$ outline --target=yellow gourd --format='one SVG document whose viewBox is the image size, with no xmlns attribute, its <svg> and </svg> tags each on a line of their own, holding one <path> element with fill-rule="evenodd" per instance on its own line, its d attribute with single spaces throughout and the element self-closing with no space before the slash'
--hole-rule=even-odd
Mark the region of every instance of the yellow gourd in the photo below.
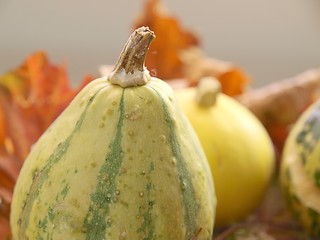
<svg viewBox="0 0 320 240">
<path fill-rule="evenodd" d="M 263 197 L 273 172 L 275 159 L 273 146 L 270 138 L 263 126 L 253 114 L 234 99 L 220 92 L 220 85 L 215 79 L 207 78 L 202 80 L 197 88 L 189 88 L 178 90 L 176 92 L 178 99 L 197 134 L 203 147 L 211 168 L 215 184 L 217 202 L 216 225 L 221 226 L 243 219 L 254 211 L 259 204 Z"/>
</svg>

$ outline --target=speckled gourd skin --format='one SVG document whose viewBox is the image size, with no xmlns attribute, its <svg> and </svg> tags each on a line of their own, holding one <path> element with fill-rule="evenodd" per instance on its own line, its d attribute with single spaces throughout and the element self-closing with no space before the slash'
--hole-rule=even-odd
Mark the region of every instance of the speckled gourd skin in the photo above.
<svg viewBox="0 0 320 240">
<path fill-rule="evenodd" d="M 14 239 L 56 239 L 98 240 L 103 239 L 149 239 L 178 240 L 187 239 L 208 240 L 212 237 L 215 209 L 215 195 L 209 168 L 198 140 L 188 122 L 177 105 L 172 89 L 163 81 L 153 78 L 144 86 L 123 88 L 110 83 L 106 77 L 94 81 L 87 85 L 42 136 L 33 148 L 22 169 L 16 185 L 12 204 L 11 223 Z"/>
<path fill-rule="evenodd" d="M 283 154 L 281 161 L 281 168 L 280 177 L 282 189 L 288 206 L 294 215 L 302 224 L 309 235 L 313 236 L 320 237 L 320 153 L 320 99 L 306 110 L 293 127 L 286 141 Z"/>
</svg>

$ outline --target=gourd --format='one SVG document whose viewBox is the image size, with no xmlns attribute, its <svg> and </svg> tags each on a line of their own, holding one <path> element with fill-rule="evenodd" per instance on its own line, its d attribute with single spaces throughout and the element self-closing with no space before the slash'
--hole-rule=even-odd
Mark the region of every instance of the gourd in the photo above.
<svg viewBox="0 0 320 240">
<path fill-rule="evenodd" d="M 21 170 L 14 192 L 11 216 L 11 225 L 14 239 L 84 239 L 88 240 L 117 239 L 198 239 L 208 240 L 212 238 L 215 209 L 215 194 L 210 169 L 198 139 L 190 124 L 176 102 L 173 91 L 164 81 L 150 76 L 144 65 L 145 56 L 154 35 L 147 27 L 136 29 L 129 39 L 112 73 L 107 77 L 103 77 L 93 81 L 86 86 L 41 137 L 32 149 Z"/>
<path fill-rule="evenodd" d="M 298 219 L 308 233 L 313 236 L 320 237 L 320 149 L 320 99 L 310 106 L 305 111 L 299 118 L 290 131 L 285 143 L 283 154 L 281 159 L 280 180 L 284 197 L 288 207 L 296 218 Z"/>
<path fill-rule="evenodd" d="M 242 220 L 254 211 L 262 200 L 271 178 L 274 169 L 275 159 L 273 146 L 270 138 L 266 131 L 258 119 L 244 107 L 234 99 L 220 92 L 220 84 L 216 79 L 209 77 L 202 79 L 197 88 L 188 88 L 177 91 L 177 97 L 181 105 L 198 136 L 202 145 L 210 165 L 214 180 L 217 199 L 216 226 L 224 226 Z"/>
</svg>

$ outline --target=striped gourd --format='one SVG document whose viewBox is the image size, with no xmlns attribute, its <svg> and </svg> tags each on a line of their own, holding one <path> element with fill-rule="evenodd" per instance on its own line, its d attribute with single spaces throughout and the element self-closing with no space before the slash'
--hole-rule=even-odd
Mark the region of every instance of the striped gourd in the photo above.
<svg viewBox="0 0 320 240">
<path fill-rule="evenodd" d="M 292 129 L 286 141 L 281 163 L 281 169 L 280 176 L 282 188 L 287 205 L 297 219 L 302 223 L 306 230 L 310 235 L 320 237 L 320 100 L 319 100 L 310 106 L 298 120 Z"/>
<path fill-rule="evenodd" d="M 69 239 L 85 240 L 120 239 L 160 239 L 168 240 L 191 239 L 211 239 L 213 228 L 215 209 L 215 196 L 209 168 L 204 153 L 192 128 L 178 107 L 172 90 L 165 82 L 150 76 L 144 66 L 145 55 L 154 35 L 148 28 L 142 27 L 134 32 L 128 41 L 113 72 L 108 76 L 95 80 L 86 86 L 41 137 L 31 151 L 23 166 L 15 188 L 12 206 L 11 223 L 14 239 Z"/>
</svg>

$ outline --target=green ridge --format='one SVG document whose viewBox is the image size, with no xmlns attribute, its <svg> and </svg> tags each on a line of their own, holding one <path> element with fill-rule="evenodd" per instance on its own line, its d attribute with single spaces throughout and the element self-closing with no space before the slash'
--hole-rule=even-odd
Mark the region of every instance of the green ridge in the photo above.
<svg viewBox="0 0 320 240">
<path fill-rule="evenodd" d="M 105 158 L 105 162 L 102 166 L 97 177 L 97 183 L 96 191 L 91 194 L 91 203 L 88 211 L 85 218 L 83 226 L 83 230 L 86 236 L 86 240 L 101 240 L 105 239 L 106 229 L 110 226 L 111 222 L 107 224 L 106 219 L 110 210 L 110 204 L 112 204 L 112 200 L 116 195 L 116 185 L 115 180 L 119 173 L 123 158 L 123 151 L 121 146 L 122 136 L 122 128 L 125 115 L 124 112 L 124 89 L 123 91 L 119 106 L 119 113 L 120 117 L 116 129 L 116 135 L 113 141 L 109 146 L 110 150 Z"/>
</svg>

